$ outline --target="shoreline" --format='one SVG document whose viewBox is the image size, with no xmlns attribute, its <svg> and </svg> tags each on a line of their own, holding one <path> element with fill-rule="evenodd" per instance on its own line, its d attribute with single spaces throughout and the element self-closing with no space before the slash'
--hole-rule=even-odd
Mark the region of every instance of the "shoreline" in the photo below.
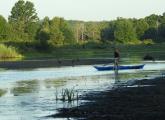
<svg viewBox="0 0 165 120">
<path fill-rule="evenodd" d="M 30 60 L 14 61 L 0 61 L 0 68 L 11 69 L 23 69 L 40 68 L 57 67 L 66 66 L 84 65 L 89 65 L 100 64 L 104 64 L 113 63 L 113 58 L 88 58 L 84 59 L 56 59 L 40 60 Z"/>
<path fill-rule="evenodd" d="M 90 93 L 85 96 L 82 97 L 83 100 L 91 101 L 95 101 L 83 104 L 85 105 L 81 105 L 77 107 L 71 108 L 63 108 L 58 110 L 59 112 L 60 113 L 56 114 L 48 116 L 48 117 L 57 118 L 73 118 L 87 120 L 164 120 L 165 118 L 165 101 L 165 77 L 158 77 L 160 78 L 138 80 L 128 87 L 117 88 L 113 90 L 110 90 L 97 93 Z"/>
</svg>

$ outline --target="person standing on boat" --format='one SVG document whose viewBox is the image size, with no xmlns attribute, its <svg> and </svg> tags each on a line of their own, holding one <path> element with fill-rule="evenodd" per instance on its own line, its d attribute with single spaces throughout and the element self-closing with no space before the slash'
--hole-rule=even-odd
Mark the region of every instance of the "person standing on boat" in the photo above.
<svg viewBox="0 0 165 120">
<path fill-rule="evenodd" d="M 114 60 L 115 66 L 118 66 L 120 57 L 120 54 L 119 49 L 115 48 L 114 53 Z"/>
<path fill-rule="evenodd" d="M 115 48 L 114 53 L 114 67 L 115 81 L 118 82 L 119 81 L 118 72 L 118 68 L 119 64 L 120 54 L 119 49 Z"/>
</svg>

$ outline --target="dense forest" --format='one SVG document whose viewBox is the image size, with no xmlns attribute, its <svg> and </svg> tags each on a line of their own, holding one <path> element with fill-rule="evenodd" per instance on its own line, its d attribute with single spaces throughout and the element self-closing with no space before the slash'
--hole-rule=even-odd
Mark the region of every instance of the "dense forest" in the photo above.
<svg viewBox="0 0 165 120">
<path fill-rule="evenodd" d="M 120 44 L 129 44 L 133 45 L 140 44 L 151 44 L 164 42 L 165 38 L 165 13 L 162 15 L 157 15 L 153 14 L 141 19 L 132 18 L 132 19 L 118 17 L 116 20 L 108 21 L 102 21 L 98 22 L 92 21 L 89 22 L 72 20 L 66 20 L 60 17 L 55 17 L 51 19 L 48 17 L 43 18 L 41 21 L 37 15 L 35 7 L 33 3 L 29 1 L 19 0 L 15 4 L 11 10 L 11 13 L 7 21 L 1 14 L 0 19 L 0 43 L 6 46 L 11 46 L 23 51 L 32 50 L 37 50 L 41 51 L 50 50 L 54 48 L 69 45 L 81 45 L 91 43 L 108 43 L 113 44 L 114 42 Z"/>
</svg>

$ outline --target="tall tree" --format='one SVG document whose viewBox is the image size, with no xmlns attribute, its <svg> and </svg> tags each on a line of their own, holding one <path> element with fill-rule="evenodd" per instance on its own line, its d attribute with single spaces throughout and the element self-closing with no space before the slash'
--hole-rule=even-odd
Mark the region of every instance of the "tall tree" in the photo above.
<svg viewBox="0 0 165 120">
<path fill-rule="evenodd" d="M 48 17 L 45 17 L 42 22 L 41 25 L 41 27 L 39 31 L 38 30 L 37 38 L 39 41 L 41 49 L 49 48 L 48 47 L 48 41 L 50 38 L 50 21 Z"/>
<path fill-rule="evenodd" d="M 136 34 L 135 30 L 133 26 L 133 24 L 130 20 L 126 19 L 121 19 L 121 18 L 117 20 L 116 23 L 115 29 L 114 36 L 117 42 L 124 43 L 129 44 L 127 43 L 132 43 L 137 42 Z"/>
<path fill-rule="evenodd" d="M 114 36 L 115 26 L 116 22 L 115 21 L 111 21 L 108 26 L 101 31 L 101 37 L 103 41 L 108 41 L 106 40 L 113 41 L 115 39 Z"/>
<path fill-rule="evenodd" d="M 158 27 L 159 17 L 158 15 L 152 14 L 152 15 L 145 17 L 145 21 L 148 23 L 150 28 L 157 28 Z"/>
<path fill-rule="evenodd" d="M 149 28 L 149 26 L 147 22 L 143 19 L 138 19 L 140 20 L 136 20 L 134 24 L 135 30 L 136 28 L 136 33 L 139 40 L 142 39 L 143 36 L 146 30 L 147 31 Z"/>
<path fill-rule="evenodd" d="M 59 46 L 63 45 L 64 41 L 64 36 L 62 31 L 61 30 L 61 26 L 62 28 L 63 24 L 61 20 L 61 18 L 56 17 L 54 18 L 50 21 L 50 37 L 49 44 L 53 45 L 54 46 Z"/>
<path fill-rule="evenodd" d="M 9 31 L 8 32 L 9 28 L 8 30 L 8 24 L 4 17 L 0 15 L 0 40 L 2 40 L 6 39 L 8 35 L 7 34 Z"/>
<path fill-rule="evenodd" d="M 89 22 L 87 23 L 86 24 L 86 34 L 89 40 L 99 40 L 100 38 L 100 32 L 98 23 L 93 22 Z"/>
<path fill-rule="evenodd" d="M 20 34 L 19 37 L 19 39 L 24 39 L 28 40 L 29 36 L 28 30 L 26 29 L 29 29 L 29 26 L 33 25 L 31 24 L 37 22 L 38 20 L 37 14 L 33 3 L 28 1 L 25 2 L 24 0 L 19 0 L 19 1 L 15 3 L 14 7 L 12 9 L 11 14 L 8 19 L 9 19 L 9 22 L 12 26 L 13 31 L 18 34 Z"/>
</svg>

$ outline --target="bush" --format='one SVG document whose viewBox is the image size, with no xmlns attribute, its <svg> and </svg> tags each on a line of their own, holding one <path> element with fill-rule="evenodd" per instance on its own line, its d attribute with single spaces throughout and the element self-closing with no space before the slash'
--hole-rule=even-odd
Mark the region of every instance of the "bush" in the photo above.
<svg viewBox="0 0 165 120">
<path fill-rule="evenodd" d="M 141 44 L 141 41 L 139 40 L 134 40 L 131 42 L 129 42 L 125 44 L 132 45 L 137 45 Z"/>
<path fill-rule="evenodd" d="M 18 58 L 19 56 L 19 58 L 23 56 L 18 53 L 17 52 L 15 48 L 13 47 L 8 47 L 2 44 L 0 44 L 0 58 Z"/>
<path fill-rule="evenodd" d="M 147 45 L 151 45 L 154 44 L 153 40 L 151 39 L 144 39 L 143 42 L 143 44 Z"/>
</svg>

